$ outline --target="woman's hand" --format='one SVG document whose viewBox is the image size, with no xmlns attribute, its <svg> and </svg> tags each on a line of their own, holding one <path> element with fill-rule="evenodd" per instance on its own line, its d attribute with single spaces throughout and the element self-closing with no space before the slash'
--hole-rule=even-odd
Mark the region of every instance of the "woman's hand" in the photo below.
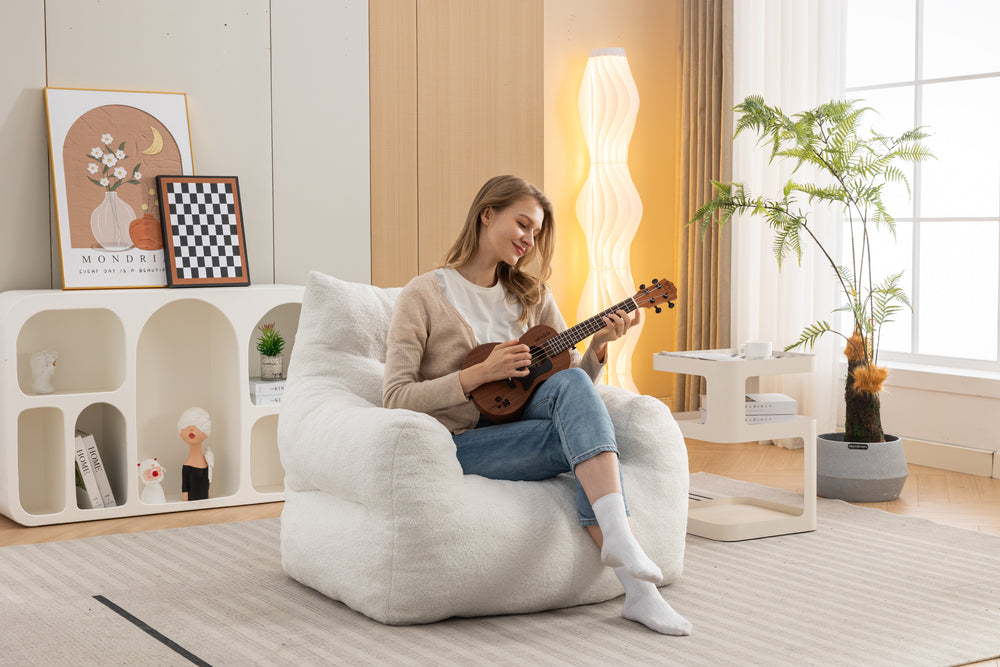
<svg viewBox="0 0 1000 667">
<path fill-rule="evenodd" d="M 591 346 L 600 362 L 604 363 L 607 343 L 617 340 L 626 334 L 630 328 L 638 324 L 641 318 L 641 310 L 637 309 L 631 318 L 623 309 L 602 317 L 607 325 L 593 335 Z"/>
<path fill-rule="evenodd" d="M 528 346 L 520 343 L 516 339 L 503 342 L 496 345 L 485 360 L 461 371 L 459 377 L 463 391 L 467 394 L 483 384 L 502 379 L 527 376 L 530 372 L 528 367 L 531 362 L 531 354 Z"/>
</svg>

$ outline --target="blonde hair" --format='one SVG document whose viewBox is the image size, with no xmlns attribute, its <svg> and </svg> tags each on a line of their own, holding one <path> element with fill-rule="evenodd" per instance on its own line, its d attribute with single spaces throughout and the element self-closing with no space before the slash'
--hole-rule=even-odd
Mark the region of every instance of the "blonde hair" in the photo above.
<svg viewBox="0 0 1000 667">
<path fill-rule="evenodd" d="M 469 263 L 478 251 L 481 218 L 484 212 L 491 208 L 499 212 L 525 197 L 533 197 L 543 211 L 542 226 L 531 249 L 512 266 L 503 261 L 497 264 L 495 277 L 506 289 L 509 296 L 523 307 L 519 322 L 524 325 L 528 319 L 530 309 L 541 302 L 545 292 L 545 282 L 551 274 L 551 261 L 554 249 L 554 216 L 551 203 L 541 190 L 521 178 L 509 175 L 502 175 L 491 178 L 481 188 L 472 203 L 459 236 L 446 255 L 442 266 L 457 269 Z M 529 272 L 526 267 L 537 259 L 537 273 Z"/>
</svg>

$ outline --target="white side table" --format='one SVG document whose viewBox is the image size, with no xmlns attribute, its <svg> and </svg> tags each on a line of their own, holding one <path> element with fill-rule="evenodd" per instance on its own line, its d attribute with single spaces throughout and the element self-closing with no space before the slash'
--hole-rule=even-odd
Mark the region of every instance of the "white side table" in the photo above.
<svg viewBox="0 0 1000 667">
<path fill-rule="evenodd" d="M 717 443 L 735 443 L 771 439 L 799 437 L 804 440 L 803 503 L 801 508 L 748 497 L 733 497 L 691 501 L 689 508 L 688 533 L 720 541 L 734 541 L 811 531 L 816 529 L 816 423 L 812 417 L 796 416 L 794 421 L 750 425 L 745 422 L 746 379 L 759 376 L 814 372 L 815 356 L 809 354 L 778 352 L 771 359 L 747 360 L 732 356 L 732 349 L 654 353 L 654 370 L 703 376 L 707 382 L 705 402 L 706 421 L 702 424 L 700 411 L 676 413 L 675 417 L 685 437 Z"/>
</svg>

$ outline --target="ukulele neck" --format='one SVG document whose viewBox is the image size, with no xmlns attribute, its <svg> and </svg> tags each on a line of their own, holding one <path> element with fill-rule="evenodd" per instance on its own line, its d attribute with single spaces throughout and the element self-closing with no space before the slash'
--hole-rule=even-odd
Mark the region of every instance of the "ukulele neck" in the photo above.
<svg viewBox="0 0 1000 667">
<path fill-rule="evenodd" d="M 548 357 L 554 357 L 573 347 L 578 343 L 602 329 L 607 325 L 602 318 L 620 310 L 629 313 L 636 311 L 638 307 L 633 297 L 629 298 L 558 334 L 545 342 L 543 347 Z"/>
</svg>

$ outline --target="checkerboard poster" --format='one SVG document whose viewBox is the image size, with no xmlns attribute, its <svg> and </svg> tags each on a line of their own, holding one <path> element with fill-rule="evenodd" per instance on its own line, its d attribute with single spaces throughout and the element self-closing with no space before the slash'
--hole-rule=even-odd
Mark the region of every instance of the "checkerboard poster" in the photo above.
<svg viewBox="0 0 1000 667">
<path fill-rule="evenodd" d="M 160 196 L 168 285 L 172 287 L 193 286 L 250 285 L 237 177 L 225 177 L 159 176 L 157 180 Z"/>
</svg>

